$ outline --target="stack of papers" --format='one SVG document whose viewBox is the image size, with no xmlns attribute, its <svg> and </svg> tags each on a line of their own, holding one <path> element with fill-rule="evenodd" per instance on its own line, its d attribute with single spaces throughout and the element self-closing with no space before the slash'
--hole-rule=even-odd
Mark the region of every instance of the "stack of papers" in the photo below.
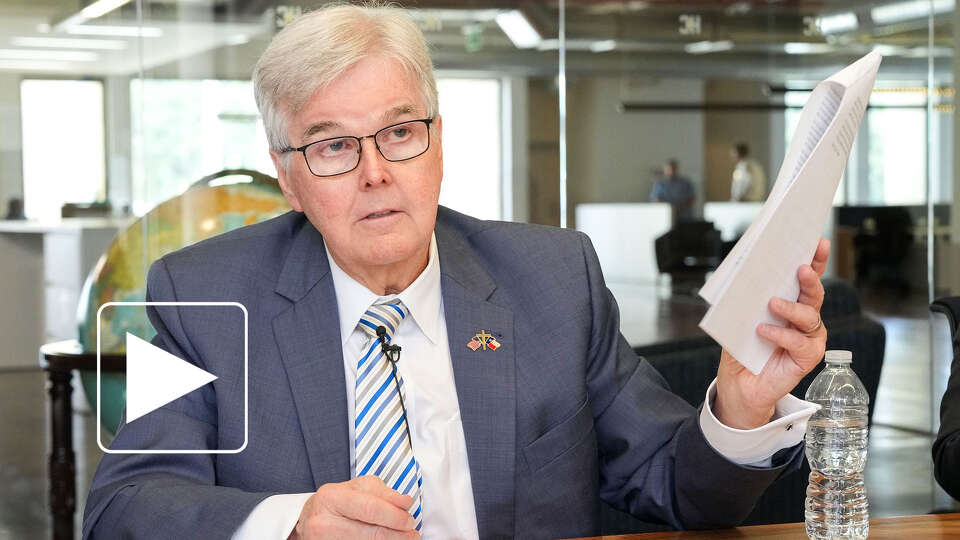
<svg viewBox="0 0 960 540">
<path fill-rule="evenodd" d="M 757 324 L 768 323 L 786 326 L 787 322 L 769 313 L 768 303 L 772 296 L 795 300 L 799 297 L 798 268 L 811 261 L 832 209 L 832 203 L 875 81 L 881 58 L 880 53 L 872 52 L 818 84 L 803 108 L 799 122 L 774 186 L 759 215 L 699 292 L 711 306 L 699 326 L 753 373 L 759 374 L 777 347 L 756 335 Z"/>
</svg>

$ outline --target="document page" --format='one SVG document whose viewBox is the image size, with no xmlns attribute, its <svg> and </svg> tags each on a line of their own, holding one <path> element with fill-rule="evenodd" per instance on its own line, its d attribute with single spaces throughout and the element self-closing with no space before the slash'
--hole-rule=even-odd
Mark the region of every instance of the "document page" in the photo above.
<svg viewBox="0 0 960 540">
<path fill-rule="evenodd" d="M 775 346 L 756 335 L 757 324 L 768 323 L 786 326 L 786 322 L 770 313 L 766 305 L 774 296 L 795 300 L 799 296 L 798 267 L 810 262 L 832 209 L 832 203 L 875 81 L 881 58 L 879 53 L 871 52 L 856 62 L 817 85 L 804 107 L 795 133 L 772 190 L 759 215 L 699 292 L 711 306 L 699 326 L 753 373 L 759 374 L 775 350 Z"/>
</svg>

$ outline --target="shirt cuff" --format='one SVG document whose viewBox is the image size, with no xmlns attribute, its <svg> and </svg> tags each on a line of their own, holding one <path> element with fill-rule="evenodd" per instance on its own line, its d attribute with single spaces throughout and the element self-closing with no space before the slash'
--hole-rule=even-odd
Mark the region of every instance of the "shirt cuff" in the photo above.
<svg viewBox="0 0 960 540">
<path fill-rule="evenodd" d="M 774 415 L 770 422 L 760 427 L 748 430 L 735 429 L 722 424 L 713 414 L 712 405 L 716 396 L 716 378 L 707 389 L 705 400 L 699 418 L 701 429 L 708 443 L 719 453 L 734 463 L 762 467 L 770 467 L 773 456 L 777 451 L 795 446 L 803 440 L 808 420 L 820 407 L 815 404 L 800 399 L 790 394 L 786 395 L 777 402 Z"/>
<path fill-rule="evenodd" d="M 270 539 L 286 540 L 295 527 L 303 507 L 306 502 L 313 493 L 303 493 L 299 494 L 283 494 L 267 497 L 256 506 L 237 530 L 233 534 L 230 540 L 247 540 Z"/>
</svg>

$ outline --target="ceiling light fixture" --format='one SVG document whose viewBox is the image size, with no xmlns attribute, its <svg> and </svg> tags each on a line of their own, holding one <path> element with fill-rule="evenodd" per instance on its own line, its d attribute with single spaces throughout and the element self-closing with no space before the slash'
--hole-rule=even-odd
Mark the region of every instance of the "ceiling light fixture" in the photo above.
<svg viewBox="0 0 960 540">
<path fill-rule="evenodd" d="M 720 41 L 702 41 L 689 43 L 684 46 L 685 51 L 690 54 L 702 54 L 726 51 L 730 50 L 734 47 L 734 43 L 729 40 L 724 40 Z"/>
<path fill-rule="evenodd" d="M 955 0 L 919 0 L 908 1 L 884 5 L 873 8 L 870 12 L 873 22 L 880 25 L 896 23 L 926 17 L 930 14 L 931 6 L 934 14 L 938 14 L 948 12 L 953 10 L 955 5 Z"/>
<path fill-rule="evenodd" d="M 825 35 L 853 31 L 858 28 L 858 19 L 856 14 L 852 12 L 847 12 L 818 17 L 816 21 L 820 33 Z"/>
<path fill-rule="evenodd" d="M 728 5 L 725 9 L 725 15 L 730 16 L 746 15 L 751 11 L 752 7 L 750 2 L 744 1 L 738 1 Z"/>
<path fill-rule="evenodd" d="M 21 36 L 17 37 L 12 37 L 10 41 L 12 45 L 19 47 L 31 47 L 50 48 L 73 49 L 104 50 L 122 50 L 126 49 L 128 45 L 126 41 L 120 40 L 109 40 L 74 38 L 36 37 L 30 37 Z"/>
<path fill-rule="evenodd" d="M 523 13 L 517 10 L 512 10 L 499 13 L 496 17 L 496 21 L 500 28 L 517 48 L 523 49 L 536 47 L 542 41 L 542 37 L 529 21 Z"/>
<path fill-rule="evenodd" d="M 68 27 L 64 30 L 69 34 L 76 35 L 90 35 L 103 36 L 126 37 L 160 37 L 164 34 L 161 28 L 155 27 L 120 26 L 104 25 L 77 25 Z"/>
<path fill-rule="evenodd" d="M 5 60 L 29 60 L 52 61 L 85 62 L 93 62 L 99 59 L 98 53 L 84 51 L 54 50 L 16 49 L 0 49 L 0 59 Z"/>
<path fill-rule="evenodd" d="M 612 40 L 602 40 L 593 42 L 590 46 L 590 50 L 595 53 L 607 52 L 615 50 L 617 47 L 617 41 L 610 39 Z"/>
<path fill-rule="evenodd" d="M 237 46 L 247 44 L 250 40 L 250 36 L 245 34 L 236 34 L 231 36 L 226 39 L 226 44 L 230 46 Z"/>
<path fill-rule="evenodd" d="M 130 0 L 96 0 L 96 1 L 77 12 L 56 23 L 53 28 L 58 31 L 68 29 L 75 26 L 81 25 L 86 22 L 104 15 L 130 2 Z"/>
<path fill-rule="evenodd" d="M 94 19 L 102 16 L 130 2 L 130 0 L 98 0 L 84 8 L 80 12 L 86 19 Z"/>
<path fill-rule="evenodd" d="M 33 71 L 62 71 L 69 68 L 69 64 L 61 62 L 29 61 L 19 60 L 0 60 L 0 70 Z"/>
<path fill-rule="evenodd" d="M 794 42 L 789 42 L 784 44 L 784 51 L 788 54 L 796 55 L 811 54 L 818 54 L 832 52 L 836 49 L 832 46 L 824 43 Z"/>
</svg>

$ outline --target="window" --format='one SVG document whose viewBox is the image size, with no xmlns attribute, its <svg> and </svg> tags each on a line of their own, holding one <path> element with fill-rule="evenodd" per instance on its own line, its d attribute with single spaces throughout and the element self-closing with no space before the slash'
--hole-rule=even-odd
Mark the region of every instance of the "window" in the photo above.
<svg viewBox="0 0 960 540">
<path fill-rule="evenodd" d="M 198 80 L 132 80 L 131 85 L 133 148 L 133 211 L 140 216 L 157 204 L 181 193 L 194 182 L 205 176 L 226 168 L 251 168 L 275 176 L 276 172 L 268 153 L 266 137 L 253 96 L 252 82 L 245 81 Z M 443 120 L 444 179 L 439 203 L 481 219 L 500 219 L 502 215 L 500 84 L 499 79 L 445 79 L 438 79 L 440 110 Z"/>
<path fill-rule="evenodd" d="M 251 81 L 199 80 L 152 80 L 131 80 L 131 110 L 133 141 L 133 210 L 136 215 L 142 215 L 156 205 L 181 193 L 193 183 L 206 176 L 224 169 L 244 168 L 257 170 L 275 176 L 276 172 L 269 155 L 265 133 L 256 107 Z"/>
<path fill-rule="evenodd" d="M 868 125 L 868 137 L 869 181 L 871 201 L 876 204 L 895 205 L 909 205 L 924 204 L 927 199 L 926 189 L 927 117 L 925 88 L 916 86 L 896 89 L 875 90 L 869 103 L 877 108 L 868 109 L 865 119 Z"/>
<path fill-rule="evenodd" d="M 864 119 L 861 124 L 855 143 L 851 149 L 847 164 L 835 194 L 833 202 L 833 206 L 842 206 L 848 204 L 857 204 L 855 196 L 848 197 L 847 193 L 850 188 L 856 186 L 859 172 L 858 166 L 858 150 L 863 137 L 862 133 L 866 122 Z M 787 106 L 785 110 L 785 135 L 786 145 L 784 149 L 788 148 L 800 119 L 803 105 L 807 102 L 811 92 L 807 91 L 787 91 L 784 97 L 784 101 Z"/>
<path fill-rule="evenodd" d="M 60 208 L 65 203 L 88 203 L 105 199 L 104 91 L 100 81 L 26 79 L 21 82 L 21 106 L 24 206 L 26 217 L 33 219 L 57 219 L 60 215 Z"/>
<path fill-rule="evenodd" d="M 924 88 L 906 86 L 902 88 L 875 89 L 870 99 L 870 108 L 865 112 L 835 203 L 855 205 L 916 205 L 926 203 L 926 166 L 927 118 Z M 810 92 L 787 92 L 785 96 L 786 110 L 786 135 L 788 144 L 800 116 L 800 108 L 809 96 Z M 934 203 L 949 201 L 950 195 L 945 187 L 952 180 L 941 171 L 930 178 L 934 185 Z M 932 157 L 935 166 L 945 169 L 942 149 L 935 147 Z"/>
<path fill-rule="evenodd" d="M 443 157 L 444 171 L 440 197 L 440 204 L 480 219 L 502 219 L 500 80 L 496 79 L 462 79 L 440 78 L 438 82 L 440 112 L 443 118 Z"/>
</svg>

